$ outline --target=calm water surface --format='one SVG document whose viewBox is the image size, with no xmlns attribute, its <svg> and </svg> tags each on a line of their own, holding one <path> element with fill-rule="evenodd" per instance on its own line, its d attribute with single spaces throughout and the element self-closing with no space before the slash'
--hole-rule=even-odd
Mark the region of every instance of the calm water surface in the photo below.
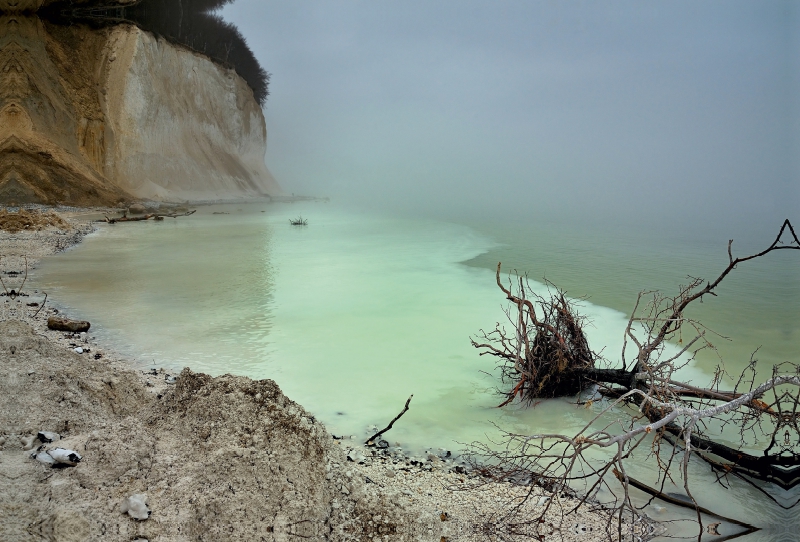
<svg viewBox="0 0 800 542">
<path fill-rule="evenodd" d="M 78 247 L 44 262 L 31 279 L 73 316 L 93 321 L 93 333 L 103 343 L 128 354 L 141 367 L 190 368 L 216 375 L 227 373 L 274 379 L 287 394 L 323 421 L 332 433 L 365 437 L 370 424 L 384 426 L 414 393 L 411 409 L 387 436 L 411 450 L 442 447 L 456 451 L 464 443 L 498 435 L 495 424 L 514 432 L 570 431 L 589 421 L 595 413 L 564 399 L 546 401 L 534 409 L 498 408 L 491 362 L 470 347 L 469 336 L 504 319 L 503 298 L 493 281 L 496 262 L 534 277 L 546 276 L 574 296 L 590 296 L 582 310 L 594 323 L 588 331 L 591 346 L 612 360 L 618 357 L 627 316 L 638 290 L 656 288 L 671 292 L 687 275 L 713 277 L 727 264 L 726 240 L 671 238 L 667 235 L 586 233 L 548 226 L 503 227 L 384 217 L 345 211 L 322 203 L 297 205 L 232 205 L 201 208 L 196 215 L 176 220 L 103 226 Z M 763 366 L 797 357 L 800 333 L 797 302 L 800 297 L 800 279 L 790 255 L 780 254 L 763 265 L 744 267 L 724 282 L 719 296 L 697 307 L 696 316 L 720 333 L 737 339 L 717 343 L 731 373 L 743 367 L 756 347 Z M 724 500 L 726 514 L 762 524 L 783 524 L 786 513 L 761 502 L 752 489 L 733 481 L 736 491 L 723 491 L 706 482 L 713 479 L 705 466 L 696 465 L 693 474 L 703 504 L 714 510 Z M 720 358 L 709 353 L 701 356 L 685 374 L 700 385 L 706 382 Z M 309 219 L 308 227 L 291 227 L 287 220 L 301 213 Z M 634 475 L 646 479 L 652 475 L 644 461 L 634 468 Z M 780 540 L 782 535 L 763 532 L 746 540 Z M 673 527 L 691 536 L 694 527 L 681 523 Z M 667 508 L 658 519 L 681 515 Z"/>
</svg>

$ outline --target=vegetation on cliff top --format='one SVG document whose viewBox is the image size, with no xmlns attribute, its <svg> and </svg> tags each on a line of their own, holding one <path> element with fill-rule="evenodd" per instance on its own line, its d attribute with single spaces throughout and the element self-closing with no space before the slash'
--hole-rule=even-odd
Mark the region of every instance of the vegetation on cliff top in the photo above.
<svg viewBox="0 0 800 542">
<path fill-rule="evenodd" d="M 91 0 L 78 4 L 67 1 L 58 1 L 50 5 L 41 14 L 50 20 L 70 22 L 79 21 L 100 26 L 128 23 L 135 24 L 144 30 L 191 49 L 206 56 L 216 63 L 235 70 L 250 86 L 258 103 L 263 106 L 268 95 L 269 75 L 259 63 L 243 36 L 235 26 L 225 21 L 214 11 L 235 0 L 141 0 L 131 5 L 124 6 L 120 5 L 112 6 L 101 0 Z"/>
</svg>

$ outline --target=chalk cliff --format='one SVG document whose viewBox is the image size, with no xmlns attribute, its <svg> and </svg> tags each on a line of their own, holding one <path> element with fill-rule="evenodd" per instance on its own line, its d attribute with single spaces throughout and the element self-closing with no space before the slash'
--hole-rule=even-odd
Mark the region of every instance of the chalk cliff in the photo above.
<svg viewBox="0 0 800 542">
<path fill-rule="evenodd" d="M 0 191 L 0 202 L 90 205 L 108 205 L 138 197 L 168 201 L 229 199 L 280 194 L 281 189 L 264 164 L 267 134 L 263 114 L 248 85 L 232 70 L 219 66 L 203 56 L 153 36 L 130 24 L 95 30 L 84 25 L 62 26 L 46 23 L 34 16 L 6 12 L 0 19 Z"/>
<path fill-rule="evenodd" d="M 106 121 L 104 128 L 108 137 L 105 160 L 105 172 L 121 189 L 140 197 L 159 199 L 215 199 L 245 195 L 264 195 L 280 193 L 280 188 L 264 164 L 267 134 L 263 113 L 246 83 L 232 70 L 222 68 L 201 56 L 157 39 L 133 26 L 120 26 L 111 31 L 102 59 L 105 91 L 102 102 Z"/>
</svg>

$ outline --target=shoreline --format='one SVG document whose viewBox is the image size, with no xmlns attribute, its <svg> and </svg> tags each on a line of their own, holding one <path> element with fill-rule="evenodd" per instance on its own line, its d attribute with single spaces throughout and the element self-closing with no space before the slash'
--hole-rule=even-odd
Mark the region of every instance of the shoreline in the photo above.
<svg viewBox="0 0 800 542">
<path fill-rule="evenodd" d="M 376 453 L 334 438 L 300 406 L 285 397 L 274 382 L 227 375 L 213 378 L 186 369 L 180 374 L 135 370 L 130 362 L 106 348 L 98 349 L 90 337 L 47 330 L 46 319 L 54 314 L 52 307 L 28 307 L 44 296 L 31 292 L 28 297 L 4 298 L 1 325 L 26 338 L 13 348 L 24 352 L 28 359 L 12 368 L 19 389 L 3 390 L 8 397 L 39 395 L 37 413 L 21 412 L 19 427 L 0 428 L 5 441 L 0 456 L 0 475 L 37 488 L 34 494 L 51 491 L 50 501 L 37 514 L 50 530 L 64 523 L 68 539 L 70 530 L 93 536 L 102 525 L 102 539 L 197 540 L 240 539 L 258 532 L 271 533 L 273 540 L 284 540 L 293 534 L 332 540 L 367 540 L 379 537 L 389 540 L 480 540 L 505 528 L 496 516 L 507 505 L 518 504 L 532 488 L 524 513 L 534 514 L 548 496 L 543 489 L 500 483 L 487 483 L 432 454 L 422 461 L 394 453 Z M 43 257 L 76 245 L 96 227 L 60 212 L 71 224 L 72 231 L 0 232 L 0 273 L 7 285 L 17 278 L 26 253 L 31 268 Z M 583 509 L 561 519 L 577 501 L 570 497 L 555 495 L 549 514 L 551 527 L 546 540 L 608 540 L 606 512 Z M 54 470 L 31 459 L 21 440 L 40 431 L 61 432 L 63 445 L 70 444 L 84 456 L 79 466 Z M 140 523 L 119 511 L 122 500 L 135 493 L 147 493 L 152 515 Z M 107 442 L 100 461 L 93 441 Z M 259 519 L 242 519 L 257 508 L 265 514 Z M 51 496 L 54 483 L 64 495 Z M 64 382 L 64 367 L 74 378 Z M 109 438 L 109 433 L 127 436 L 122 439 Z M 205 519 L 209 514 L 215 518 L 210 526 Z M 45 390 L 62 396 L 49 398 Z M 103 518 L 94 517 L 103 508 Z"/>
</svg>

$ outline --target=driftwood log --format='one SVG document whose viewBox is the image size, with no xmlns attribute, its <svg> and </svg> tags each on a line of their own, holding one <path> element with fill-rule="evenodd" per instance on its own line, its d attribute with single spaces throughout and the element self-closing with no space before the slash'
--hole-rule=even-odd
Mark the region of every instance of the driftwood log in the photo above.
<svg viewBox="0 0 800 542">
<path fill-rule="evenodd" d="M 197 210 L 192 210 L 184 213 L 151 213 L 140 216 L 128 217 L 126 214 L 118 218 L 110 218 L 106 215 L 104 221 L 110 224 L 114 224 L 122 222 L 133 222 L 144 221 L 152 219 L 157 221 L 162 220 L 165 218 L 175 218 L 193 215 Z"/>
<path fill-rule="evenodd" d="M 85 321 L 74 320 L 52 316 L 48 318 L 47 325 L 49 329 L 58 331 L 77 332 L 88 332 L 91 326 L 90 322 Z"/>
</svg>

